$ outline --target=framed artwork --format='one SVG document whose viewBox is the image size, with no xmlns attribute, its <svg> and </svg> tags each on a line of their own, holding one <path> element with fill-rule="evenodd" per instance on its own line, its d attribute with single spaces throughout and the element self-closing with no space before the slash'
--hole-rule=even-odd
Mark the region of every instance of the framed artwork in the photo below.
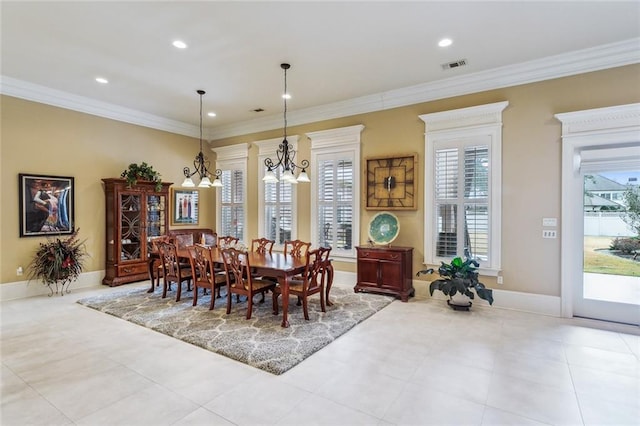
<svg viewBox="0 0 640 426">
<path fill-rule="evenodd" d="M 372 210 L 413 210 L 417 209 L 416 198 L 416 178 L 417 154 L 408 154 L 391 156 L 367 158 L 366 163 L 366 208 Z"/>
<path fill-rule="evenodd" d="M 74 177 L 26 174 L 19 174 L 20 236 L 24 237 L 69 234 L 74 233 L 74 212 L 75 208 L 74 183 Z"/>
<path fill-rule="evenodd" d="M 199 195 L 198 190 L 179 190 L 171 188 L 171 207 L 172 211 L 171 216 L 171 225 L 189 224 L 198 224 L 199 220 Z"/>
</svg>

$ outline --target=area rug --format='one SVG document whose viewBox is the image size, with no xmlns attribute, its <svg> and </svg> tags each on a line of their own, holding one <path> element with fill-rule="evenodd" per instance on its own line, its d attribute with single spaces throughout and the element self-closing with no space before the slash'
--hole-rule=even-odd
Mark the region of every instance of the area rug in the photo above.
<svg viewBox="0 0 640 426">
<path fill-rule="evenodd" d="M 252 318 L 246 321 L 247 299 L 237 303 L 234 297 L 231 313 L 226 315 L 226 296 L 216 299 L 214 310 L 209 311 L 210 296 L 198 295 L 198 306 L 193 307 L 192 291 L 184 293 L 180 302 L 175 302 L 175 294 L 170 294 L 164 300 L 159 293 L 146 293 L 147 288 L 134 288 L 123 291 L 108 292 L 101 295 L 77 300 L 80 304 L 148 328 L 277 375 L 281 374 L 293 367 L 393 301 L 393 297 L 363 293 L 354 293 L 352 289 L 334 286 L 331 291 L 332 306 L 326 306 L 326 313 L 322 313 L 318 296 L 309 299 L 309 321 L 304 320 L 302 309 L 292 297 L 289 308 L 289 328 L 281 328 L 282 315 L 273 315 L 270 293 L 263 304 L 254 303 Z"/>
</svg>

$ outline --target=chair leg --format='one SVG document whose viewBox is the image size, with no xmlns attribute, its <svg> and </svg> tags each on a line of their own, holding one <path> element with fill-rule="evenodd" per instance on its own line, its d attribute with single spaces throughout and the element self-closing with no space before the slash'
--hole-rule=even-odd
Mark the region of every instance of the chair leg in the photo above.
<svg viewBox="0 0 640 426">
<path fill-rule="evenodd" d="M 321 311 L 324 312 L 326 312 L 325 296 L 324 291 L 326 289 L 322 288 L 320 292 Z"/>
<path fill-rule="evenodd" d="M 196 306 L 197 304 L 198 294 L 197 287 L 195 287 L 194 290 L 193 298 L 193 302 L 192 306 Z"/>
<path fill-rule="evenodd" d="M 168 283 L 166 279 L 166 277 L 163 282 L 163 289 L 162 298 L 166 298 L 167 294 L 167 291 Z"/>
<path fill-rule="evenodd" d="M 309 321 L 308 306 L 308 301 L 307 297 L 303 297 L 302 299 L 302 303 L 304 315 L 305 320 Z"/>
<path fill-rule="evenodd" d="M 176 283 L 177 287 L 177 291 L 176 302 L 179 302 L 181 298 L 181 292 L 182 284 L 183 283 L 180 282 Z"/>
<path fill-rule="evenodd" d="M 278 304 L 278 300 L 279 293 L 275 291 L 273 291 L 272 298 L 272 303 L 273 315 L 278 315 L 279 309 Z"/>
<path fill-rule="evenodd" d="M 229 288 L 228 287 L 227 300 L 227 309 L 226 313 L 229 314 L 231 310 L 232 298 L 232 294 Z"/>
<path fill-rule="evenodd" d="M 214 294 L 215 296 L 215 288 L 212 288 L 211 291 L 211 297 L 209 310 L 213 310 L 214 308 L 214 303 L 215 299 Z M 206 292 L 206 289 L 205 290 Z"/>
<path fill-rule="evenodd" d="M 249 294 L 248 299 L 248 305 L 246 318 L 247 320 L 251 318 L 253 305 L 253 295 Z"/>
<path fill-rule="evenodd" d="M 264 303 L 265 301 L 265 292 L 263 292 L 265 291 L 261 292 L 261 301 L 260 299 L 259 303 Z"/>
</svg>

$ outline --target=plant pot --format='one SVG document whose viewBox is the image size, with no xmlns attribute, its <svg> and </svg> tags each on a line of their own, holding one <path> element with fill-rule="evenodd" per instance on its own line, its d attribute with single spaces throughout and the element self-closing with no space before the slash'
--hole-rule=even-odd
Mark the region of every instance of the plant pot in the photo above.
<svg viewBox="0 0 640 426">
<path fill-rule="evenodd" d="M 450 298 L 447 302 L 450 307 L 455 310 L 459 310 L 468 311 L 472 305 L 471 299 L 463 294 L 458 293 L 455 295 L 450 297 Z"/>
</svg>

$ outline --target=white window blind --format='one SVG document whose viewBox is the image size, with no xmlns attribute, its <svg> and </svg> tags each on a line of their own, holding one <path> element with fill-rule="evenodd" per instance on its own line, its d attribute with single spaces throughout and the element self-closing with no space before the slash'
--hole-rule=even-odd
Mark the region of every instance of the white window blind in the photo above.
<svg viewBox="0 0 640 426">
<path fill-rule="evenodd" d="M 482 274 L 495 275 L 500 270 L 501 208 L 500 192 L 501 188 L 501 122 L 502 111 L 509 103 L 502 102 L 486 105 L 419 116 L 426 123 L 425 150 L 425 264 L 438 265 L 440 261 L 448 261 L 457 256 L 473 258 L 479 262 Z"/>
<path fill-rule="evenodd" d="M 242 240 L 244 235 L 245 212 L 244 211 L 244 195 L 243 170 L 223 170 L 221 178 L 223 186 L 219 189 L 221 193 L 221 231 L 217 233 L 222 236 L 230 235 Z"/>
<path fill-rule="evenodd" d="M 248 149 L 248 143 L 213 148 L 217 155 L 216 168 L 222 171 L 221 179 L 223 186 L 216 189 L 216 231 L 219 236 L 233 236 L 246 243 L 246 184 Z"/>
<path fill-rule="evenodd" d="M 359 242 L 359 217 L 357 213 L 360 203 L 360 168 L 360 134 L 365 126 L 359 125 L 311 133 L 307 134 L 312 142 L 312 150 L 311 162 L 313 168 L 311 206 L 312 245 L 332 247 L 331 257 L 349 261 L 355 259 L 355 247 Z"/>
</svg>

